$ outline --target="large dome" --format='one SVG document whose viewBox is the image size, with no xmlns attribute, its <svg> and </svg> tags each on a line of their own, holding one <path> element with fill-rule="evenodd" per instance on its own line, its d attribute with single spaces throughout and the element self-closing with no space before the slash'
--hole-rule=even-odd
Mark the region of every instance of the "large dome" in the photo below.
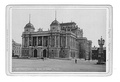
<svg viewBox="0 0 120 82">
<path fill-rule="evenodd" d="M 50 26 L 55 25 L 60 25 L 60 23 L 55 19 L 50 25 Z"/>
<path fill-rule="evenodd" d="M 23 28 L 30 28 L 35 29 L 33 25 L 29 22 L 30 23 L 26 24 L 27 25 Z"/>
</svg>

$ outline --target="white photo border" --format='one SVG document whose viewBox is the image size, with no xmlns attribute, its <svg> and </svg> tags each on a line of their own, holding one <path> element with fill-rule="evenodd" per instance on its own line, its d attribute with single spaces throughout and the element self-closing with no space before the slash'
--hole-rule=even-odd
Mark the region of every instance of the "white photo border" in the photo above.
<svg viewBox="0 0 120 82">
<path fill-rule="evenodd" d="M 31 5 L 33 4 L 29 5 L 24 5 L 18 4 L 20 5 L 7 5 L 6 8 L 6 74 L 9 75 L 41 75 L 39 76 L 46 75 L 54 76 L 58 75 L 67 76 L 72 76 L 70 75 L 75 76 L 107 76 L 112 74 L 113 62 L 113 9 L 111 5 L 82 5 L 78 4 L 80 5 L 71 4 L 67 5 L 69 4 L 57 4 L 47 5 L 49 4 L 44 5 L 40 4 L 41 5 Z M 107 21 L 106 28 L 106 72 L 12 72 L 12 20 L 11 22 L 12 18 L 12 9 L 60 9 L 58 8 L 62 9 L 60 8 L 73 9 L 106 9 L 107 11 L 107 18 L 106 23 Z"/>
</svg>

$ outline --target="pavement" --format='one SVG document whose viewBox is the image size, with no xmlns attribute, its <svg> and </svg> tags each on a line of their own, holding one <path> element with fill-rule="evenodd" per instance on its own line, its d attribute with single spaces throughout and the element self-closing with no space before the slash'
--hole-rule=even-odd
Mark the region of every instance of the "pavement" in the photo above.
<svg viewBox="0 0 120 82">
<path fill-rule="evenodd" d="M 95 60 L 89 60 L 91 61 L 87 60 L 88 61 L 78 59 L 76 64 L 75 65 L 75 61 L 74 59 L 70 60 L 66 60 L 54 59 L 45 59 L 44 61 L 41 59 L 12 59 L 12 71 L 15 72 L 104 72 L 106 71 L 106 67 L 105 63 L 104 65 L 99 65 L 95 64 L 98 62 Z"/>
</svg>

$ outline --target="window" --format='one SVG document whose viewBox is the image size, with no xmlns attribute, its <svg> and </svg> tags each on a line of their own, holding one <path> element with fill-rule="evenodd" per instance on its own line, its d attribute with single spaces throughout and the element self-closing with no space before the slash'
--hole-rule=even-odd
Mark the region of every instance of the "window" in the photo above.
<svg viewBox="0 0 120 82">
<path fill-rule="evenodd" d="M 42 46 L 42 37 L 38 37 L 38 46 Z"/>
<path fill-rule="evenodd" d="M 54 47 L 55 43 L 55 39 L 54 38 L 56 37 L 52 36 L 51 39 L 51 47 Z"/>
<path fill-rule="evenodd" d="M 34 38 L 33 36 L 33 46 L 36 46 L 37 45 L 36 41 L 37 41 L 35 36 Z"/>
</svg>

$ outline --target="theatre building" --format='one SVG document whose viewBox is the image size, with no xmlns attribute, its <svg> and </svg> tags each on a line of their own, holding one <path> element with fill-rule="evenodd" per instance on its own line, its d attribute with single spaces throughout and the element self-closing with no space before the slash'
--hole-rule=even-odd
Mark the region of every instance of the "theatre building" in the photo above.
<svg viewBox="0 0 120 82">
<path fill-rule="evenodd" d="M 35 27 L 33 25 L 29 20 L 29 22 L 24 28 L 24 32 L 22 34 L 22 57 L 29 57 L 29 58 L 33 57 L 40 58 L 44 57 L 49 58 L 85 58 L 90 59 L 91 53 L 91 49 L 92 41 L 88 40 L 86 39 L 88 38 L 83 37 L 83 30 L 79 28 L 77 24 L 74 22 L 59 23 L 56 19 L 50 24 L 50 30 L 46 31 L 43 31 L 40 27 L 37 32 L 36 30 L 35 32 Z"/>
</svg>

